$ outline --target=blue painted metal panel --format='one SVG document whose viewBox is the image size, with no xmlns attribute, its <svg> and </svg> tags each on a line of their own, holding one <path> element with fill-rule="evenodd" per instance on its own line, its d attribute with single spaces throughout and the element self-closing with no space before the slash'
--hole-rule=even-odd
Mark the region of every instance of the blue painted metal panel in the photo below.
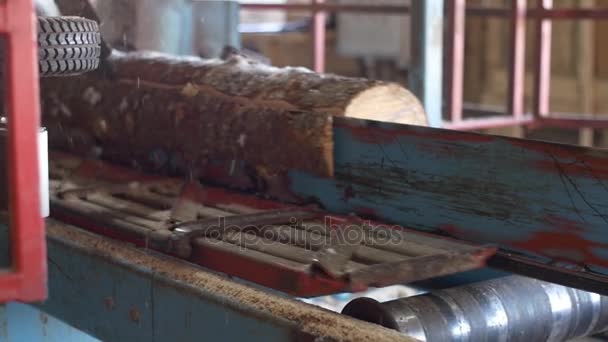
<svg viewBox="0 0 608 342">
<path fill-rule="evenodd" d="M 207 341 L 243 341 L 247 340 L 266 341 L 283 341 L 290 340 L 291 334 L 284 330 L 270 329 L 266 324 L 260 324 L 259 320 L 253 317 L 239 316 L 238 312 L 218 302 L 209 302 L 202 306 L 200 301 L 193 301 L 189 296 L 185 296 L 183 292 L 178 292 L 172 288 L 156 284 L 154 288 L 155 294 L 155 330 L 155 340 L 160 341 L 183 341 L 194 340 L 193 336 L 204 336 Z M 188 329 L 179 330 L 173 329 L 177 319 Z M 178 313 L 177 317 L 168 317 L 174 315 Z"/>
<path fill-rule="evenodd" d="M 260 314 L 250 313 L 246 314 L 230 307 L 230 303 L 224 302 L 198 289 L 185 286 L 179 286 L 173 281 L 137 268 L 136 264 L 128 265 L 133 261 L 125 260 L 124 265 L 113 263 L 101 256 L 89 254 L 81 250 L 67 246 L 59 241 L 49 240 L 49 300 L 39 306 L 43 311 L 54 314 L 58 318 L 103 340 L 112 341 L 186 341 L 215 340 L 236 341 L 240 340 L 257 341 L 289 341 L 294 334 L 291 326 L 285 323 L 280 323 L 280 318 L 271 319 Z"/>
<path fill-rule="evenodd" d="M 51 342 L 96 342 L 98 340 L 37 309 L 25 304 L 17 303 L 10 303 L 0 306 L 0 342 L 46 341 Z"/>
<path fill-rule="evenodd" d="M 95 257 L 76 255 L 73 250 L 54 248 L 49 247 L 49 300 L 40 306 L 43 311 L 55 314 L 58 318 L 67 322 L 78 322 L 77 328 L 108 341 L 153 341 L 151 285 L 150 279 L 143 279 L 131 270 L 101 263 Z"/>
<path fill-rule="evenodd" d="M 47 223 L 50 296 L 40 309 L 104 341 L 211 341 L 271 341 L 356 340 L 369 340 L 370 335 L 385 341 L 409 341 L 405 335 L 377 326 L 361 326 L 347 317 L 326 312 L 314 307 L 216 275 L 183 261 L 140 249 L 93 234 L 49 219 Z"/>
<path fill-rule="evenodd" d="M 586 266 L 599 273 L 608 275 L 608 153 L 579 147 L 489 136 L 451 131 L 341 118 L 337 118 L 335 125 L 335 151 L 336 179 L 319 178 L 295 171 L 290 174 L 292 188 L 298 195 L 315 198 L 330 210 L 343 213 L 354 212 L 363 215 L 368 215 L 422 230 L 445 233 L 463 239 L 485 243 L 493 243 L 515 251 L 520 251 L 544 261 L 555 259 Z"/>
</svg>

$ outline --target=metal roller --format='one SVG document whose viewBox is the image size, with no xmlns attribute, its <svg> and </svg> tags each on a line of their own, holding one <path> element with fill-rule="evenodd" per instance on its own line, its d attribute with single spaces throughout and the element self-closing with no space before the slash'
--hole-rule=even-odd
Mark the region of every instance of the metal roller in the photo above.
<svg viewBox="0 0 608 342">
<path fill-rule="evenodd" d="M 356 318 L 388 327 L 423 341 L 441 342 L 446 341 L 520 341 L 524 342 L 539 341 L 564 341 L 572 338 L 592 335 L 608 330 L 608 298 L 597 294 L 519 276 L 506 277 L 381 303 L 369 298 L 359 298 L 352 301 L 345 307 L 342 313 Z"/>
</svg>

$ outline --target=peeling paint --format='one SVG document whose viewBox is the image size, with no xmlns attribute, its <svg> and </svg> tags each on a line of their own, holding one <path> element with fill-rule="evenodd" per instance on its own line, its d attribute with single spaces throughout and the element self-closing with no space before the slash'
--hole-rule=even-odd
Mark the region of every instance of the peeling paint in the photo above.
<svg viewBox="0 0 608 342">
<path fill-rule="evenodd" d="M 291 189 L 300 197 L 315 197 L 323 206 L 334 212 L 373 215 L 379 219 L 418 229 L 445 233 L 455 237 L 471 241 L 496 244 L 504 249 L 521 252 L 536 261 L 540 257 L 579 264 L 595 271 L 608 269 L 608 181 L 608 152 L 572 146 L 436 129 L 337 118 L 334 130 L 336 174 L 335 179 L 324 179 L 299 172 L 290 172 Z"/>
</svg>

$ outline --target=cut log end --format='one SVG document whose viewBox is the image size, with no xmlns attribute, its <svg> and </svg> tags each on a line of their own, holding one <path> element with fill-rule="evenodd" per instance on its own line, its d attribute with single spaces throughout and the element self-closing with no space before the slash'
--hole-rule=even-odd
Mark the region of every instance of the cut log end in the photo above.
<svg viewBox="0 0 608 342">
<path fill-rule="evenodd" d="M 423 107 L 417 98 L 408 90 L 396 84 L 381 84 L 377 86 L 369 88 L 356 95 L 347 106 L 343 116 L 349 117 L 413 125 L 424 126 L 428 125 L 427 118 Z"/>
</svg>

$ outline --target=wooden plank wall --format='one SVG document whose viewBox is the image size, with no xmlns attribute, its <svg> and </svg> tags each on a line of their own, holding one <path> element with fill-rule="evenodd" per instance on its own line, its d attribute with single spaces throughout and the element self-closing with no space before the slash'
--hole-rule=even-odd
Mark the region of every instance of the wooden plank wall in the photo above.
<svg viewBox="0 0 608 342">
<path fill-rule="evenodd" d="M 586 83 L 583 88 L 593 89 L 595 94 L 607 93 L 608 89 L 608 46 L 601 41 L 608 33 L 608 21 L 588 22 L 564 20 L 554 22 L 552 57 L 552 89 L 551 104 L 552 110 L 562 112 L 577 112 L 608 113 L 608 97 L 596 96 L 589 104 L 589 99 L 585 97 L 589 92 L 581 91 L 581 82 Z M 509 26 L 506 20 L 494 18 L 467 17 L 466 34 L 465 101 L 502 106 L 506 97 L 508 78 L 507 60 L 509 48 L 508 43 Z M 529 21 L 527 29 L 528 42 L 527 51 L 526 106 L 530 108 L 532 101 L 532 71 L 534 59 L 535 31 L 534 21 Z M 555 0 L 555 7 L 578 7 L 593 5 L 587 0 Z M 509 0 L 470 0 L 469 4 L 500 7 L 508 6 Z M 536 1 L 530 1 L 530 6 L 535 6 Z M 587 42 L 584 38 L 590 36 L 591 40 Z M 592 57 L 585 54 L 591 53 Z"/>
</svg>

